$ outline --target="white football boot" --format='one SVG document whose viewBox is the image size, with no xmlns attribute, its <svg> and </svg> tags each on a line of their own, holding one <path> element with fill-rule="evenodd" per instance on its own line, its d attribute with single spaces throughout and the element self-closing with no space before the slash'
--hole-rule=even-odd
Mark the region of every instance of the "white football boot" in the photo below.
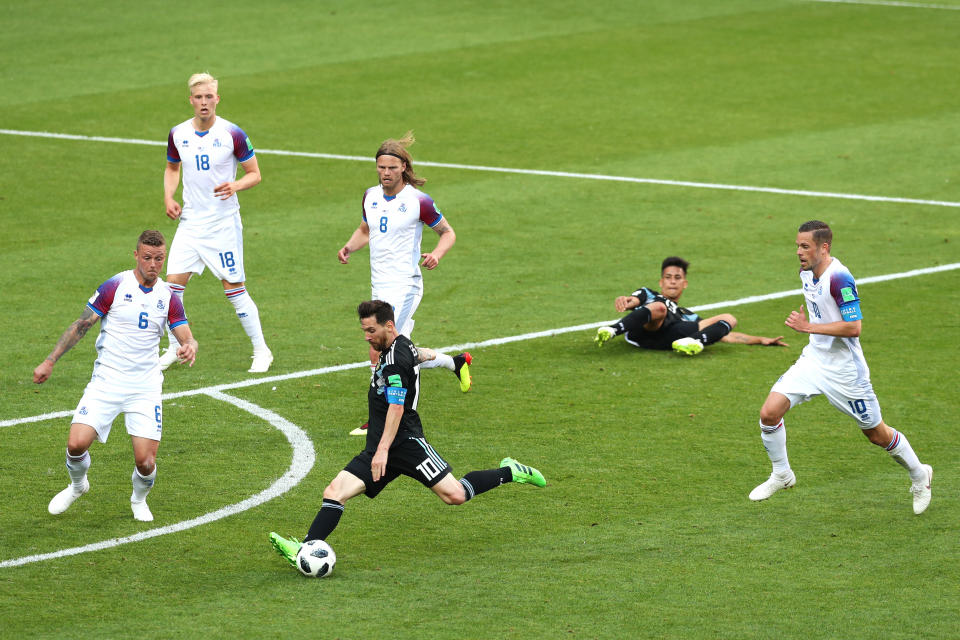
<svg viewBox="0 0 960 640">
<path fill-rule="evenodd" d="M 137 502 L 131 499 L 131 507 L 135 519 L 142 522 L 150 522 L 154 520 L 154 517 L 145 500 Z"/>
<path fill-rule="evenodd" d="M 755 501 L 760 501 L 768 498 L 778 491 L 790 488 L 794 486 L 796 482 L 796 476 L 791 469 L 786 475 L 782 475 L 775 473 L 771 473 L 770 477 L 763 483 L 754 488 L 749 495 L 749 499 Z"/>
<path fill-rule="evenodd" d="M 60 514 L 67 510 L 78 498 L 88 492 L 90 488 L 90 484 L 86 476 L 84 476 L 81 492 L 76 493 L 72 484 L 57 494 L 50 502 L 48 506 L 48 512 L 54 515 Z"/>
<path fill-rule="evenodd" d="M 913 483 L 910 490 L 913 495 L 913 507 L 914 513 L 919 515 L 926 510 L 931 500 L 932 494 L 931 489 L 933 473 L 931 465 L 922 464 L 927 479 L 918 483 Z"/>
<path fill-rule="evenodd" d="M 274 359 L 272 353 L 268 348 L 264 351 L 259 353 L 253 353 L 251 366 L 248 370 L 249 373 L 264 373 L 268 371 Z"/>
</svg>

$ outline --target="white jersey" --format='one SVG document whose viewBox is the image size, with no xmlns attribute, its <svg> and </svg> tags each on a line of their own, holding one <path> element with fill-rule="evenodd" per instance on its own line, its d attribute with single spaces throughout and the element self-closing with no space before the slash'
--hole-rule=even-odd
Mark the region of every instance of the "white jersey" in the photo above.
<svg viewBox="0 0 960 640">
<path fill-rule="evenodd" d="M 102 284 L 88 301 L 87 306 L 101 317 L 101 330 L 96 342 L 97 356 L 94 366 L 92 380 L 105 383 L 112 388 L 129 391 L 158 389 L 162 386 L 163 377 L 159 365 L 158 346 L 167 326 L 173 328 L 187 322 L 180 299 L 172 294 L 167 284 L 159 278 L 152 288 L 142 287 L 131 269 L 114 276 Z"/>
<path fill-rule="evenodd" d="M 422 232 L 424 224 L 433 228 L 444 218 L 431 197 L 407 183 L 396 196 L 385 196 L 381 185 L 366 190 L 363 199 L 363 220 L 368 224 L 370 233 L 369 240 L 372 288 L 410 285 L 422 290 L 422 276 L 419 264 L 421 253 Z"/>
<path fill-rule="evenodd" d="M 800 272 L 809 320 L 812 324 L 823 324 L 841 321 L 854 321 L 862 318 L 858 293 L 853 276 L 837 258 L 832 258 L 831 262 L 819 279 L 814 278 L 812 271 L 804 270 Z M 869 372 L 858 337 L 838 337 L 811 333 L 808 344 L 801 355 L 814 358 L 827 374 L 854 376 L 862 380 L 869 380 Z"/>
<path fill-rule="evenodd" d="M 168 136 L 167 161 L 181 164 L 183 189 L 183 208 L 179 223 L 194 226 L 208 226 L 227 218 L 239 215 L 239 202 L 236 193 L 224 201 L 213 194 L 216 186 L 236 179 L 238 164 L 255 156 L 252 144 L 244 131 L 234 124 L 217 116 L 215 122 L 208 131 L 200 132 L 194 128 L 192 118 L 172 128 Z"/>
</svg>

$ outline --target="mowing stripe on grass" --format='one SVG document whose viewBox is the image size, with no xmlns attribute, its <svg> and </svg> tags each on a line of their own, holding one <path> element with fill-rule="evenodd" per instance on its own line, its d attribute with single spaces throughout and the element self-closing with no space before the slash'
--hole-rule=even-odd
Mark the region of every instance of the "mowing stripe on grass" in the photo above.
<svg viewBox="0 0 960 640">
<path fill-rule="evenodd" d="M 960 202 L 930 200 L 899 197 L 844 193 L 713 183 L 581 173 L 446 163 L 418 160 L 418 165 L 423 166 L 478 171 L 576 179 L 622 182 L 705 189 L 724 190 L 810 197 L 840 199 L 886 203 L 909 204 L 960 208 Z M 161 141 L 43 132 L 0 129 L 0 134 L 85 141 L 164 146 L 168 143 Z M 265 149 L 257 149 L 256 153 L 322 159 L 371 162 L 375 161 L 368 156 L 361 156 Z"/>
<path fill-rule="evenodd" d="M 11 567 L 106 549 L 200 526 L 253 508 L 283 494 L 298 484 L 311 470 L 316 460 L 313 444 L 304 431 L 278 414 L 242 399 L 209 389 L 202 393 L 213 398 L 233 405 L 266 421 L 283 433 L 293 449 L 292 462 L 286 473 L 275 481 L 265 490 L 242 501 L 192 519 L 122 537 L 47 553 L 23 557 L 0 562 L 0 568 Z"/>
<path fill-rule="evenodd" d="M 280 375 L 265 377 L 164 395 L 164 400 L 202 394 L 231 404 L 265 420 L 284 433 L 294 450 L 293 460 L 287 472 L 266 490 L 245 500 L 193 519 L 128 536 L 44 554 L 24 557 L 0 562 L 0 568 L 15 566 L 105 549 L 132 542 L 136 542 L 206 524 L 257 506 L 288 491 L 305 477 L 316 461 L 312 443 L 301 429 L 278 414 L 242 399 L 222 393 L 226 390 L 365 367 L 370 364 L 366 361 Z M 497 345 L 591 329 L 614 321 L 587 324 L 451 346 L 438 350 L 444 352 Z M 960 269 L 960 262 L 945 265 L 859 279 L 861 285 Z M 696 311 L 725 307 L 732 307 L 762 301 L 800 295 L 800 289 L 791 290 L 692 307 Z M 71 410 L 2 421 L 0 427 L 39 421 L 72 415 Z"/>
<path fill-rule="evenodd" d="M 203 394 L 209 395 L 213 393 L 306 377 L 314 376 L 370 366 L 368 361 L 363 361 L 264 377 L 252 378 L 246 380 L 162 395 L 164 400 Z M 591 329 L 600 326 L 611 324 L 617 320 L 609 320 L 492 339 L 484 341 L 459 344 L 441 348 L 434 350 L 446 353 L 499 345 Z M 698 312 L 719 308 L 727 308 L 792 296 L 801 297 L 800 287 L 795 289 L 690 307 Z M 857 284 L 861 285 L 932 274 L 960 269 L 960 262 L 933 267 L 916 269 L 911 271 L 868 277 L 857 279 Z M 41 414 L 29 417 L 0 420 L 0 427 L 8 427 L 31 422 L 39 422 L 73 415 L 73 410 Z"/>
<path fill-rule="evenodd" d="M 960 10 L 960 6 L 908 2 L 889 0 L 809 0 L 815 2 L 845 4 L 873 5 L 893 7 L 946 10 Z"/>
</svg>

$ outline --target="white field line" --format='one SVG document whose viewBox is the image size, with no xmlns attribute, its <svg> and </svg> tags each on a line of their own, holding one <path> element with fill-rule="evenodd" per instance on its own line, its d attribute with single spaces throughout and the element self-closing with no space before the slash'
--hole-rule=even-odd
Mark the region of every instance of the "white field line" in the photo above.
<svg viewBox="0 0 960 640">
<path fill-rule="evenodd" d="M 871 5 L 908 8 L 947 10 L 960 10 L 960 6 L 909 2 L 886 0 L 809 0 L 815 2 L 845 4 Z"/>
<path fill-rule="evenodd" d="M 251 378 L 246 380 L 190 390 L 164 394 L 162 399 L 167 400 L 202 394 L 211 395 L 219 392 L 306 377 L 310 377 L 369 366 L 369 362 L 363 361 L 265 377 Z M 444 353 L 475 349 L 558 335 L 595 328 L 599 326 L 611 324 L 617 320 L 608 320 L 499 338 L 495 338 L 483 341 L 458 344 L 436 349 Z M 801 295 L 800 288 L 690 307 L 697 312 L 721 308 L 727 308 L 787 297 Z M 862 285 L 904 278 L 908 278 L 960 269 L 960 262 L 933 267 L 916 269 L 911 271 L 868 277 L 857 279 L 857 284 Z M 0 427 L 8 427 L 26 423 L 47 421 L 52 419 L 73 416 L 73 410 L 66 410 L 22 418 L 8 419 L 0 421 Z"/>
<path fill-rule="evenodd" d="M 960 202 L 931 200 L 899 197 L 844 193 L 713 183 L 581 173 L 434 162 L 418 160 L 418 165 L 465 170 L 589 180 L 607 181 L 707 189 L 763 193 L 808 197 L 828 198 L 886 203 L 910 204 L 960 208 Z M 84 141 L 163 146 L 167 143 L 160 141 L 45 132 L 0 129 L 0 134 Z M 264 154 L 324 159 L 367 162 L 372 163 L 373 159 L 367 156 L 360 156 L 279 150 L 257 149 L 257 153 Z"/>
<path fill-rule="evenodd" d="M 276 413 L 244 400 L 208 389 L 205 394 L 238 407 L 266 421 L 282 432 L 289 442 L 293 450 L 292 462 L 286 473 L 275 481 L 265 490 L 242 501 L 192 519 L 144 531 L 128 536 L 42 554 L 23 557 L 0 562 L 0 568 L 19 566 L 31 563 L 71 556 L 87 552 L 102 550 L 133 542 L 137 542 L 207 524 L 255 507 L 283 494 L 298 484 L 309 473 L 315 462 L 315 454 L 312 442 L 303 430 Z"/>
</svg>

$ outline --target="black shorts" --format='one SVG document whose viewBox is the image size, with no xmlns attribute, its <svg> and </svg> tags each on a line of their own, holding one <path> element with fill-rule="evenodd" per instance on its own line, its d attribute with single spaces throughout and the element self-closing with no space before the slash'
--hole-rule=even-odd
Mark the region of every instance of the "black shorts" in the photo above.
<svg viewBox="0 0 960 640">
<path fill-rule="evenodd" d="M 371 467 L 374 452 L 364 450 L 350 461 L 344 469 L 362 480 L 365 486 L 365 495 L 373 499 L 388 484 L 399 476 L 404 475 L 416 479 L 428 488 L 432 487 L 453 470 L 424 438 L 408 438 L 395 443 L 389 450 L 385 474 L 378 481 L 374 482 Z"/>
<path fill-rule="evenodd" d="M 695 321 L 677 321 L 655 332 L 639 331 L 626 333 L 624 337 L 627 342 L 635 346 L 646 349 L 667 350 L 672 349 L 672 344 L 675 340 L 696 335 L 699 330 L 699 323 Z"/>
</svg>

